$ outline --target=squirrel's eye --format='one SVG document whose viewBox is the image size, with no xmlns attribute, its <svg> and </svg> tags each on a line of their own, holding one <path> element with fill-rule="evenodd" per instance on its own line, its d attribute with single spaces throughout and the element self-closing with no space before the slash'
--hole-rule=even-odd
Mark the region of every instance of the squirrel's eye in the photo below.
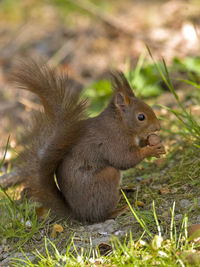
<svg viewBox="0 0 200 267">
<path fill-rule="evenodd" d="M 143 114 L 138 114 L 138 120 L 140 121 L 144 121 L 145 119 L 145 115 Z"/>
</svg>

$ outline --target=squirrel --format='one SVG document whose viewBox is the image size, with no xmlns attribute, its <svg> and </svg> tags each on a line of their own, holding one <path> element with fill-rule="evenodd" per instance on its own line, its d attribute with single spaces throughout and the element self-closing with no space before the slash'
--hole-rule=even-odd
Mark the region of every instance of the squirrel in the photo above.
<svg viewBox="0 0 200 267">
<path fill-rule="evenodd" d="M 147 157 L 158 157 L 166 152 L 161 142 L 155 145 L 140 145 L 153 133 L 160 131 L 160 123 L 151 107 L 135 96 L 127 80 L 122 72 L 116 71 L 111 73 L 113 94 L 108 105 L 98 116 L 91 118 L 87 116 L 87 100 L 81 98 L 82 89 L 71 86 L 66 75 L 43 63 L 32 60 L 27 60 L 20 63 L 13 71 L 10 76 L 10 80 L 16 84 L 19 89 L 24 89 L 34 93 L 40 98 L 44 110 L 34 115 L 29 141 L 20 156 L 22 163 L 19 168 L 20 174 L 25 182 L 28 194 L 45 207 L 52 210 L 59 216 L 75 219 L 84 222 L 101 222 L 119 213 L 116 208 L 120 198 L 120 170 L 126 170 L 135 166 Z"/>
</svg>

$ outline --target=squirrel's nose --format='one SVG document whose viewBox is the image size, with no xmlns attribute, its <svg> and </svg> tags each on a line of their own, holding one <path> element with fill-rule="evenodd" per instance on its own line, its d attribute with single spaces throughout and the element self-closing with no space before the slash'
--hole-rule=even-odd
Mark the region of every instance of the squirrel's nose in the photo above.
<svg viewBox="0 0 200 267">
<path fill-rule="evenodd" d="M 158 120 L 156 123 L 152 124 L 151 131 L 154 132 L 160 131 L 161 128 L 160 123 Z"/>
<path fill-rule="evenodd" d="M 155 126 L 155 131 L 160 131 L 161 128 L 160 123 L 159 121 L 158 121 Z"/>
</svg>

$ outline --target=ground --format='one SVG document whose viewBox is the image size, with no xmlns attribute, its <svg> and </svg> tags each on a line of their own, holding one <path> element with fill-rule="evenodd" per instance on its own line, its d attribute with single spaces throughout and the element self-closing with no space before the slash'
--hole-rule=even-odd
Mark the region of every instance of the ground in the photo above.
<svg viewBox="0 0 200 267">
<path fill-rule="evenodd" d="M 10 143 L 4 164 L 1 168 L 1 174 L 11 171 L 15 163 L 16 151 L 23 149 L 19 143 L 24 127 L 30 123 L 31 113 L 40 108 L 40 103 L 34 95 L 16 90 L 6 81 L 17 57 L 42 57 L 49 63 L 66 72 L 84 87 L 92 106 L 90 110 L 93 116 L 101 109 L 111 92 L 97 90 L 101 82 L 93 83 L 105 78 L 107 71 L 118 68 L 130 74 L 133 69 L 139 70 L 145 79 L 140 82 L 142 76 L 134 81 L 139 88 L 148 83 L 146 76 L 151 77 L 151 83 L 159 84 L 161 92 L 148 95 L 134 87 L 135 92 L 154 108 L 162 123 L 161 138 L 167 153 L 159 159 L 146 160 L 134 168 L 123 173 L 122 188 L 133 210 L 129 209 L 117 218 L 99 224 L 87 225 L 75 221 L 69 223 L 44 214 L 34 209 L 34 203 L 30 201 L 14 202 L 23 186 L 22 184 L 1 193 L 0 206 L 0 266 L 9 266 L 14 258 L 27 260 L 20 265 L 35 266 L 26 259 L 25 255 L 35 264 L 40 260 L 41 266 L 55 266 L 53 260 L 57 257 L 56 266 L 81 266 L 83 258 L 82 248 L 87 255 L 91 248 L 99 248 L 100 254 L 111 253 L 110 258 L 106 259 L 91 254 L 85 264 L 93 266 L 119 266 L 132 263 L 149 266 L 160 264 L 164 266 L 188 266 L 190 261 L 184 253 L 193 253 L 194 244 L 187 245 L 184 227 L 200 223 L 200 152 L 196 136 L 183 126 L 170 109 L 181 111 L 174 94 L 167 89 L 158 74 L 154 75 L 155 69 L 150 55 L 146 52 L 147 66 L 142 68 L 137 62 L 141 62 L 147 44 L 156 61 L 164 57 L 170 70 L 171 77 L 180 101 L 198 122 L 200 113 L 199 102 L 200 98 L 198 89 L 177 79 L 188 79 L 188 74 L 195 76 L 197 86 L 199 82 L 199 63 L 194 63 L 199 47 L 199 1 L 139 1 L 131 2 L 111 1 L 111 4 L 95 2 L 77 1 L 78 7 L 72 5 L 70 1 L 62 5 L 55 1 L 46 1 L 42 4 L 37 1 L 21 1 L 20 7 L 13 0 L 1 2 L 0 59 L 0 133 L 1 137 L 0 148 L 2 159 L 7 139 L 10 134 Z M 141 240 L 152 246 L 150 247 L 136 241 L 133 246 L 135 250 L 130 252 L 130 240 L 137 240 L 142 236 Z M 163 241 L 161 247 L 155 238 L 161 230 Z M 176 242 L 175 248 L 167 250 L 168 240 Z M 128 202 L 122 197 L 119 208 Z M 165 255 L 162 262 L 160 251 L 169 255 L 170 259 Z M 72 255 L 65 264 L 64 254 Z M 120 240 L 122 255 L 118 255 L 120 245 L 116 239 Z M 181 232 L 181 238 L 178 246 L 178 237 Z M 135 254 L 135 260 L 131 259 L 131 254 Z M 154 249 L 154 242 L 159 249 Z M 45 257 L 38 258 L 38 253 Z M 72 261 L 73 255 L 77 260 Z M 194 259 L 190 263 L 194 265 Z M 198 255 L 198 250 L 194 251 Z"/>
</svg>

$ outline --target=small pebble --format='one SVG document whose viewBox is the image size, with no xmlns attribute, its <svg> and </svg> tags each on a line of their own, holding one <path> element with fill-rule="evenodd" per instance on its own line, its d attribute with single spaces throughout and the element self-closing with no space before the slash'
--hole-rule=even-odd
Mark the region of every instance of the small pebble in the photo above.
<svg viewBox="0 0 200 267">
<path fill-rule="evenodd" d="M 79 231 L 83 232 L 84 230 L 85 232 L 85 227 L 81 226 L 79 227 Z"/>
<path fill-rule="evenodd" d="M 4 253 L 0 255 L 0 260 L 2 261 L 8 258 L 9 257 L 9 253 L 6 252 L 2 252 Z M 0 264 L 0 266 L 1 266 L 1 265 Z M 9 266 L 9 265 L 8 264 L 8 266 Z"/>
<path fill-rule="evenodd" d="M 165 217 L 169 217 L 169 212 L 168 211 L 164 211 L 162 214 L 162 217 L 167 218 Z"/>
<path fill-rule="evenodd" d="M 197 224 L 200 224 L 200 215 L 198 215 L 197 218 Z"/>
<path fill-rule="evenodd" d="M 183 208 L 187 208 L 191 206 L 191 205 L 190 201 L 186 199 L 182 199 L 181 201 L 180 199 L 180 204 Z"/>
<path fill-rule="evenodd" d="M 103 232 L 99 231 L 98 233 L 101 235 L 107 236 L 111 234 L 106 233 L 108 232 Z"/>
<path fill-rule="evenodd" d="M 123 237 L 127 234 L 125 233 L 127 232 L 119 230 L 114 233 L 115 236 L 119 236 Z"/>
<path fill-rule="evenodd" d="M 137 178 L 136 176 L 136 180 L 140 182 L 144 179 L 142 177 L 138 176 Z"/>
<path fill-rule="evenodd" d="M 32 226 L 32 222 L 28 220 L 27 220 L 25 224 L 26 228 L 31 228 Z"/>
<path fill-rule="evenodd" d="M 161 189 L 162 186 L 160 184 L 156 184 L 154 185 L 150 185 L 150 189 L 151 188 L 155 190 L 157 190 Z"/>
<path fill-rule="evenodd" d="M 174 217 L 175 221 L 180 221 L 182 219 L 183 215 L 181 214 L 176 214 Z"/>
<path fill-rule="evenodd" d="M 188 190 L 188 186 L 184 185 L 181 187 L 181 188 L 186 191 Z"/>
<path fill-rule="evenodd" d="M 171 189 L 171 192 L 172 194 L 177 193 L 178 189 L 174 187 L 174 188 Z"/>
<path fill-rule="evenodd" d="M 108 220 L 104 221 L 106 222 L 94 224 L 87 226 L 87 229 L 92 232 L 105 233 L 109 234 L 114 232 L 116 227 L 118 227 L 118 223 L 115 220 L 112 219 Z"/>
</svg>

